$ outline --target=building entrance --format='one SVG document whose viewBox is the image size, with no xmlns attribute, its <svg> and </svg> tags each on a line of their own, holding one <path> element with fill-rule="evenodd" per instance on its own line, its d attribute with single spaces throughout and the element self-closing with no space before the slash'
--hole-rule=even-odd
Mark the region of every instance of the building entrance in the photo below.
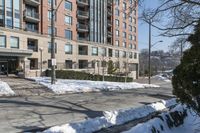
<svg viewBox="0 0 200 133">
<path fill-rule="evenodd" d="M 11 74 L 15 74 L 17 71 L 19 65 L 18 61 L 19 62 L 17 57 L 8 57 L 0 56 L 0 74 L 2 75 L 6 74 L 4 75 Z"/>
</svg>

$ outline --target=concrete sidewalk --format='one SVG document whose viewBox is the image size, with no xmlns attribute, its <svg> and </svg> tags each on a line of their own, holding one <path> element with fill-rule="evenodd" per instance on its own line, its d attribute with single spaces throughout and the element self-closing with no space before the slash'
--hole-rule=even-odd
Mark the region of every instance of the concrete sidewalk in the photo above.
<svg viewBox="0 0 200 133">
<path fill-rule="evenodd" d="M 102 115 L 103 111 L 110 110 L 115 110 L 133 107 L 136 107 L 151 103 L 163 99 L 167 99 L 171 98 L 171 88 L 147 88 L 145 89 L 140 89 L 126 90 L 105 92 L 91 93 L 68 94 L 59 96 L 54 95 L 42 96 L 16 97 L 4 98 L 0 98 L 0 126 L 1 124 L 0 132 L 4 132 L 9 133 L 27 131 L 33 129 L 44 128 L 57 125 L 65 124 L 69 122 L 75 122 L 90 118 L 94 118 Z"/>
</svg>

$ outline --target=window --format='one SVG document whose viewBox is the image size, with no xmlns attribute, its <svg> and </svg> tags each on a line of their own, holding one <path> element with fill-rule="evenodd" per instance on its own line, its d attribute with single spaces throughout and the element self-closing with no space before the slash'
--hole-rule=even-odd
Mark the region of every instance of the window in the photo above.
<svg viewBox="0 0 200 133">
<path fill-rule="evenodd" d="M 116 32 L 116 36 L 120 37 L 119 36 L 119 30 L 116 30 L 115 34 Z"/>
<path fill-rule="evenodd" d="M 129 48 L 132 49 L 133 47 L 133 45 L 131 44 L 129 44 Z"/>
<path fill-rule="evenodd" d="M 65 65 L 66 69 L 72 69 L 72 64 L 73 64 L 72 60 L 65 60 Z"/>
<path fill-rule="evenodd" d="M 52 33 L 52 31 L 51 26 L 48 26 L 48 35 L 51 35 Z M 57 28 L 54 27 L 54 35 L 57 35 Z"/>
<path fill-rule="evenodd" d="M 48 0 L 48 3 L 51 7 L 51 0 Z M 54 5 L 56 5 L 56 0 L 54 0 Z"/>
<path fill-rule="evenodd" d="M 65 30 L 65 38 L 70 39 L 68 40 L 72 40 L 72 31 L 68 30 Z"/>
<path fill-rule="evenodd" d="M 134 32 L 136 32 L 136 27 L 134 25 Z"/>
<path fill-rule="evenodd" d="M 132 17 L 129 17 L 129 22 L 132 22 Z"/>
<path fill-rule="evenodd" d="M 33 52 L 38 52 L 38 40 L 34 39 L 32 39 L 28 38 L 27 41 L 27 45 L 28 49 L 35 51 Z"/>
<path fill-rule="evenodd" d="M 52 47 L 51 42 L 48 42 L 48 53 L 51 53 Z M 55 53 L 57 53 L 57 46 L 56 42 L 54 46 L 55 48 Z"/>
<path fill-rule="evenodd" d="M 112 49 L 108 49 L 108 53 L 109 57 L 112 57 L 113 55 L 113 50 Z"/>
<path fill-rule="evenodd" d="M 136 15 L 136 10 L 133 10 L 132 13 L 134 15 Z"/>
<path fill-rule="evenodd" d="M 71 25 L 72 25 L 72 17 L 70 16 L 65 16 L 65 23 Z"/>
<path fill-rule="evenodd" d="M 123 2 L 123 10 L 126 10 L 126 4 L 127 3 Z"/>
<path fill-rule="evenodd" d="M 133 58 L 133 53 L 131 52 L 129 52 L 129 58 L 133 59 L 131 58 Z"/>
<path fill-rule="evenodd" d="M 137 53 L 134 53 L 134 59 L 137 59 Z"/>
<path fill-rule="evenodd" d="M 123 42 L 123 47 L 126 48 L 126 42 Z"/>
<path fill-rule="evenodd" d="M 126 13 L 123 13 L 123 19 L 126 19 Z"/>
<path fill-rule="evenodd" d="M 129 0 L 129 3 L 132 4 L 133 2 L 133 0 Z"/>
<path fill-rule="evenodd" d="M 133 37 L 130 33 L 129 35 L 129 40 L 132 40 L 133 38 Z"/>
<path fill-rule="evenodd" d="M 70 2 L 66 0 L 65 3 L 65 9 L 71 10 L 72 12 L 72 2 Z"/>
<path fill-rule="evenodd" d="M 83 45 L 79 45 L 78 48 L 79 55 L 88 55 L 88 46 Z"/>
<path fill-rule="evenodd" d="M 115 43 L 116 46 L 119 46 L 119 40 L 116 40 Z"/>
<path fill-rule="evenodd" d="M 126 38 L 126 32 L 123 32 L 123 38 Z"/>
<path fill-rule="evenodd" d="M 117 18 L 115 21 L 115 24 L 118 28 L 119 26 L 119 20 Z"/>
<path fill-rule="evenodd" d="M 101 48 L 101 55 L 103 56 L 107 56 L 107 49 L 105 48 Z"/>
<path fill-rule="evenodd" d="M 97 56 L 98 56 L 98 48 L 96 47 L 92 47 L 92 55 Z"/>
<path fill-rule="evenodd" d="M 65 44 L 65 54 L 72 54 L 73 52 L 73 48 L 71 44 Z"/>
<path fill-rule="evenodd" d="M 126 58 L 126 51 L 123 51 L 122 53 L 122 57 L 125 58 Z"/>
<path fill-rule="evenodd" d="M 133 22 L 135 25 L 136 23 L 136 19 L 134 17 Z"/>
<path fill-rule="evenodd" d="M 126 24 L 127 23 L 123 22 L 123 28 L 126 29 Z"/>
<path fill-rule="evenodd" d="M 51 21 L 52 14 L 50 10 L 48 10 L 48 21 Z M 56 12 L 54 16 L 54 21 L 56 21 Z"/>
<path fill-rule="evenodd" d="M 134 46 L 134 49 L 136 49 L 136 44 L 132 45 Z"/>
<path fill-rule="evenodd" d="M 5 22 L 4 24 L 5 18 L 5 14 L 4 13 L 5 9 L 5 5 L 4 1 L 0 0 L 0 26 L 4 26 Z"/>
<path fill-rule="evenodd" d="M 13 48 L 19 48 L 19 39 L 20 38 L 11 36 L 10 39 L 10 47 Z"/>
<path fill-rule="evenodd" d="M 136 36 L 133 36 L 133 40 L 136 41 Z"/>
<path fill-rule="evenodd" d="M 117 57 L 118 59 L 119 55 L 119 50 L 115 50 L 115 57 Z"/>
<path fill-rule="evenodd" d="M 115 0 L 115 4 L 119 6 L 120 3 L 119 0 Z"/>
<path fill-rule="evenodd" d="M 5 48 L 6 46 L 6 36 L 2 35 L 0 35 L 0 46 L 1 48 Z"/>
<path fill-rule="evenodd" d="M 132 31 L 132 27 L 133 26 L 129 25 L 129 31 Z"/>
<path fill-rule="evenodd" d="M 120 16 L 120 11 L 117 9 L 115 9 L 115 14 L 116 16 Z"/>
<path fill-rule="evenodd" d="M 16 28 L 20 28 L 20 0 L 13 0 L 14 4 L 13 3 L 15 13 L 14 14 L 14 19 L 13 17 L 14 21 L 14 27 Z"/>
</svg>

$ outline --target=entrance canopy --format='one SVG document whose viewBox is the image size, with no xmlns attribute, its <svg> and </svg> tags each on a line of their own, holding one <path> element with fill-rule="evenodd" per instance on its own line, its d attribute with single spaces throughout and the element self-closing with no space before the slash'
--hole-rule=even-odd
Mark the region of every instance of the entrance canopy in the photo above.
<svg viewBox="0 0 200 133">
<path fill-rule="evenodd" d="M 4 48 L 0 48 L 0 56 L 7 56 L 22 57 L 31 56 L 33 52 L 32 50 L 27 50 L 13 49 Z"/>
</svg>

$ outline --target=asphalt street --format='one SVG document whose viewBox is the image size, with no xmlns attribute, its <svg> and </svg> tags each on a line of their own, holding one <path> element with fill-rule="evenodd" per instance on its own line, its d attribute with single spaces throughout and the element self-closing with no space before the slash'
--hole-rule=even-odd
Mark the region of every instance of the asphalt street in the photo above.
<svg viewBox="0 0 200 133">
<path fill-rule="evenodd" d="M 103 111 L 110 110 L 115 110 L 128 108 L 133 107 L 137 107 L 164 99 L 168 99 L 174 96 L 171 94 L 172 90 L 170 83 L 162 82 L 156 82 L 162 86 L 158 88 L 134 89 L 130 90 L 110 91 L 90 93 L 83 93 L 60 95 L 25 96 L 11 97 L 1 97 L 0 100 L 0 133 L 11 133 L 27 131 L 34 129 L 45 128 L 52 126 L 65 124 L 71 122 L 75 122 L 84 120 L 90 118 L 94 118 L 103 115 Z"/>
</svg>

